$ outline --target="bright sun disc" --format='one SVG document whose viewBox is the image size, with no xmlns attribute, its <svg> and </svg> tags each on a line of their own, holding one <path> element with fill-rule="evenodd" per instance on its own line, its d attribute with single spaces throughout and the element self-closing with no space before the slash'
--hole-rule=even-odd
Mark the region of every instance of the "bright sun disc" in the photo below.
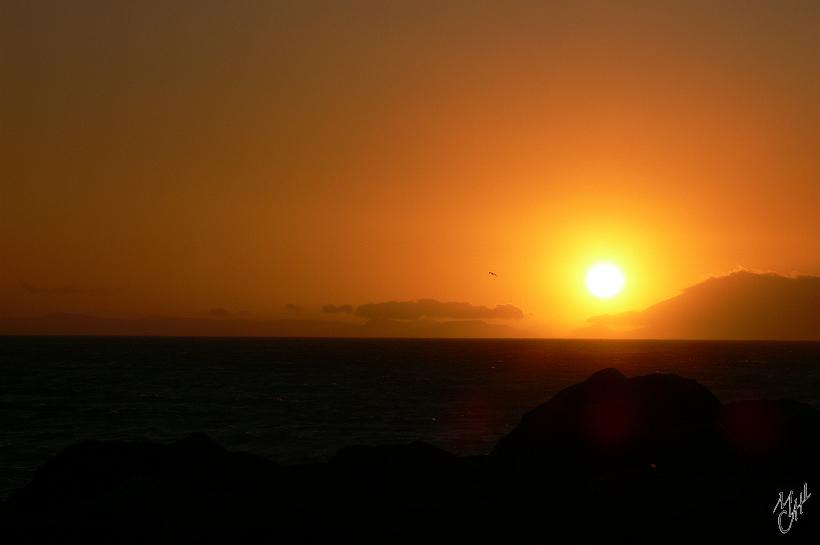
<svg viewBox="0 0 820 545">
<path fill-rule="evenodd" d="M 587 274 L 586 281 L 587 288 L 592 295 L 601 298 L 610 298 L 615 296 L 622 290 L 624 283 L 624 277 L 620 269 L 612 263 L 601 263 L 590 268 Z"/>
</svg>

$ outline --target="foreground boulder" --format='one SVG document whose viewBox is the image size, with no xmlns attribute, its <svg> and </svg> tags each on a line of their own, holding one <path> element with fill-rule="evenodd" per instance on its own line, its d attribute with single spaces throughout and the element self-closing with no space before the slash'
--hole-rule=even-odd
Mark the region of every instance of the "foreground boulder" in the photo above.
<svg viewBox="0 0 820 545">
<path fill-rule="evenodd" d="M 151 502 L 156 506 L 183 500 L 203 503 L 216 493 L 223 494 L 236 490 L 263 492 L 266 486 L 276 479 L 279 469 L 277 465 L 260 457 L 242 453 L 230 453 L 204 434 L 195 434 L 171 445 L 120 441 L 88 442 L 69 447 L 38 469 L 31 483 L 12 498 L 14 504 L 40 509 L 78 510 L 93 506 L 99 506 L 101 497 L 106 499 L 106 505 L 113 510 L 127 508 L 131 502 L 142 502 L 151 493 L 159 493 Z"/>
<path fill-rule="evenodd" d="M 421 442 L 415 442 L 408 445 L 382 446 L 352 446 L 341 449 L 330 461 L 330 467 L 334 476 L 354 485 L 371 488 L 377 488 L 389 491 L 399 489 L 409 491 L 424 490 L 443 485 L 460 485 L 473 475 L 470 465 L 462 458 L 431 445 Z"/>
<path fill-rule="evenodd" d="M 698 382 L 673 375 L 657 374 L 628 378 L 615 369 L 605 369 L 555 394 L 551 399 L 523 416 L 520 424 L 498 442 L 491 454 L 493 473 L 511 502 L 518 505 L 518 517 L 537 520 L 546 508 L 558 512 L 570 505 L 596 514 L 593 518 L 606 527 L 609 534 L 667 536 L 671 528 L 678 535 L 718 535 L 734 538 L 782 538 L 777 524 L 779 495 L 794 491 L 792 506 L 796 509 L 799 492 L 820 483 L 820 412 L 808 405 L 790 400 L 756 400 L 721 405 L 714 395 Z M 820 533 L 820 503 L 816 505 L 816 516 L 796 519 L 791 535 L 816 536 Z"/>
<path fill-rule="evenodd" d="M 8 499 L 3 508 L 4 526 L 11 526 L 11 538 L 34 542 L 51 541 L 56 542 L 109 540 L 113 542 L 141 542 L 159 538 L 179 540 L 196 527 L 195 535 L 221 529 L 227 521 L 240 520 L 260 507 L 274 505 L 280 469 L 276 464 L 255 455 L 229 452 L 205 435 L 196 434 L 171 445 L 125 441 L 86 442 L 65 449 L 38 469 L 31 483 Z"/>
<path fill-rule="evenodd" d="M 509 434 L 501 439 L 491 454 L 495 462 L 527 471 L 538 471 L 546 467 L 564 466 L 586 471 L 619 467 L 651 467 L 702 463 L 716 443 L 715 426 L 721 411 L 720 402 L 710 391 L 695 381 L 669 374 L 655 374 L 628 379 L 616 369 L 605 369 L 594 374 L 585 381 L 560 391 L 550 400 L 524 415 L 519 425 Z"/>
<path fill-rule="evenodd" d="M 820 464 L 820 412 L 808 405 L 791 400 L 756 400 L 731 403 L 724 407 L 717 425 L 721 440 L 720 451 L 728 457 L 728 461 L 738 470 L 755 470 L 759 472 L 783 474 L 813 474 L 818 472 Z"/>
</svg>

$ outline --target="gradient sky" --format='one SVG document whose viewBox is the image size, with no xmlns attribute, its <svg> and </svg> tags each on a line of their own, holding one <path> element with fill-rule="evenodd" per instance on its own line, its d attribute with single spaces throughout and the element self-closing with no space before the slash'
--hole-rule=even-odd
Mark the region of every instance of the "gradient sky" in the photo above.
<svg viewBox="0 0 820 545">
<path fill-rule="evenodd" d="M 429 298 L 485 305 L 513 304 L 527 313 L 520 326 L 538 335 L 561 335 L 591 315 L 643 308 L 709 276 L 741 267 L 820 275 L 820 3 L 815 1 L 687 2 L 199 2 L 2 2 L 0 17 L 0 314 L 11 317 L 57 311 L 124 317 L 147 315 L 197 316 L 216 306 L 265 318 L 284 315 L 286 303 L 317 311 L 321 306 Z M 585 269 L 600 259 L 621 264 L 628 280 L 624 294 L 605 302 L 588 296 L 583 285 Z"/>
</svg>

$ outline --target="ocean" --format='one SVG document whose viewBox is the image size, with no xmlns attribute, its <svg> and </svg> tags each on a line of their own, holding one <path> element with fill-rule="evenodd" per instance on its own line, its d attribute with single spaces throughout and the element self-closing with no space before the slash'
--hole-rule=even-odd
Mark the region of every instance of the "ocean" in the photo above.
<svg viewBox="0 0 820 545">
<path fill-rule="evenodd" d="M 258 338 L 0 337 L 0 498 L 28 483 L 35 469 L 62 448 L 82 441 L 113 439 L 172 442 L 192 432 L 205 432 L 232 450 L 250 451 L 287 464 L 326 460 L 342 446 L 354 444 L 399 444 L 421 439 L 457 454 L 487 454 L 498 439 L 517 424 L 522 414 L 568 386 L 605 367 L 616 367 L 628 376 L 657 372 L 677 373 L 707 385 L 723 402 L 754 398 L 792 398 L 820 408 L 820 343 L 560 340 L 284 339 Z"/>
</svg>

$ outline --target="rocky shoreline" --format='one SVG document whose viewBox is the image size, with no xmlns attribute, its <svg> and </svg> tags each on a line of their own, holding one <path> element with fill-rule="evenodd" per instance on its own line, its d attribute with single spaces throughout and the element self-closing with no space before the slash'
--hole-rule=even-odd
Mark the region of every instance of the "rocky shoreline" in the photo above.
<svg viewBox="0 0 820 545">
<path fill-rule="evenodd" d="M 627 378 L 615 369 L 605 369 L 562 391 L 523 416 L 519 425 L 486 456 L 460 457 L 424 443 L 392 446 L 352 446 L 341 449 L 328 463 L 286 467 L 252 454 L 228 451 L 206 436 L 197 433 L 171 445 L 136 442 L 86 442 L 63 450 L 39 469 L 31 483 L 0 504 L 0 539 L 5 543 L 156 543 L 261 542 L 285 539 L 348 538 L 371 541 L 501 539 L 507 542 L 548 541 L 559 536 L 691 537 L 704 536 L 768 539 L 814 537 L 820 534 L 820 495 L 811 494 L 820 474 L 820 412 L 805 404 L 787 400 L 761 400 L 723 404 L 700 383 L 674 375 L 656 374 Z"/>
</svg>

